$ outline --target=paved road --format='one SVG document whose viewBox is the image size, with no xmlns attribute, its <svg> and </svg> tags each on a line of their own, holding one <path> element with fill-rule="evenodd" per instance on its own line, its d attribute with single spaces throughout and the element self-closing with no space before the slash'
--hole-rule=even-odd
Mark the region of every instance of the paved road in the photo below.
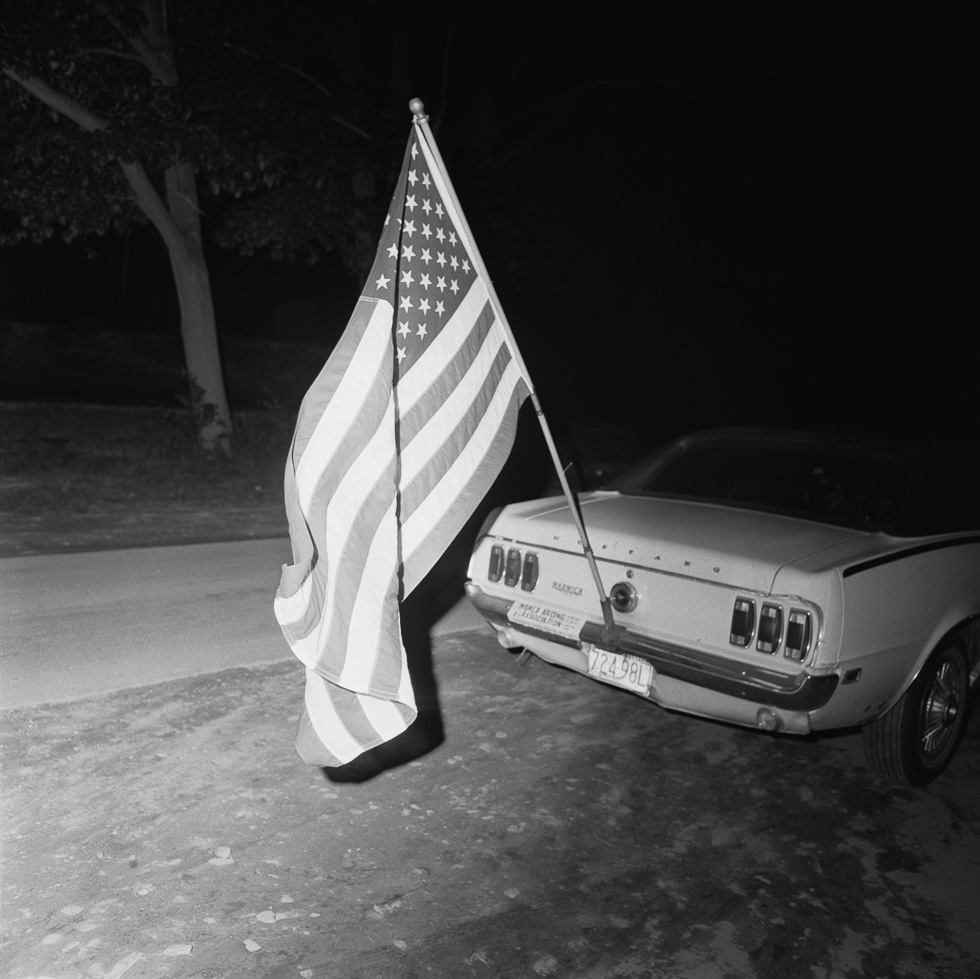
<svg viewBox="0 0 980 979">
<path fill-rule="evenodd" d="M 271 609 L 282 563 L 291 558 L 287 539 L 263 540 L 11 558 L 0 560 L 0 680 L 0 708 L 61 701 L 240 666 L 252 666 L 291 658 Z M 435 626 L 437 632 L 479 624 L 478 616 L 462 601 L 456 610 Z"/>
</svg>

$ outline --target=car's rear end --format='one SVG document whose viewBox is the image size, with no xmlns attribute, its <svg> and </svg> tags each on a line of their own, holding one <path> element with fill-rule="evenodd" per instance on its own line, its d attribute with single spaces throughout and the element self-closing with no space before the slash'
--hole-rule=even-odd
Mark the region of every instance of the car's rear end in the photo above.
<svg viewBox="0 0 980 979">
<path fill-rule="evenodd" d="M 614 629 L 605 626 L 597 589 L 566 502 L 560 498 L 513 505 L 490 517 L 476 544 L 469 567 L 468 594 L 506 647 L 523 647 L 548 661 L 629 690 L 665 707 L 753 727 L 799 733 L 810 731 L 810 714 L 826 705 L 843 679 L 838 664 L 841 582 L 835 568 L 806 573 L 806 589 L 783 595 L 771 589 L 779 569 L 798 559 L 864 536 L 857 532 L 774 515 L 681 501 L 631 497 L 617 492 L 599 492 L 582 498 L 582 511 L 602 583 L 613 607 Z"/>
</svg>

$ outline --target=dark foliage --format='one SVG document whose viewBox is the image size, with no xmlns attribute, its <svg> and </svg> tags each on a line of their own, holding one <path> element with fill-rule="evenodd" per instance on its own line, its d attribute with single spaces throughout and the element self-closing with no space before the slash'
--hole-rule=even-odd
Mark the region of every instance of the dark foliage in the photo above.
<svg viewBox="0 0 980 979">
<path fill-rule="evenodd" d="M 386 201 L 392 154 L 384 129 L 362 106 L 336 94 L 301 65 L 311 43 L 325 28 L 318 6 L 301 2 L 271 5 L 255 3 L 167 4 L 178 85 L 160 84 L 134 52 L 130 39 L 146 14 L 139 0 L 90 3 L 79 0 L 22 0 L 5 11 L 0 42 L 0 113 L 5 121 L 0 148 L 0 243 L 100 235 L 142 218 L 116 165 L 121 161 L 140 161 L 161 190 L 162 173 L 177 161 L 192 161 L 197 172 L 204 225 L 216 243 L 248 255 L 264 248 L 271 256 L 312 258 L 335 251 L 352 270 L 360 270 L 370 262 L 374 236 Z M 87 131 L 43 104 L 17 80 L 36 78 L 73 106 L 97 119 L 95 131 Z M 288 32 L 282 29 L 283 17 L 293 22 Z M 321 57 L 317 70 L 330 65 Z"/>
</svg>

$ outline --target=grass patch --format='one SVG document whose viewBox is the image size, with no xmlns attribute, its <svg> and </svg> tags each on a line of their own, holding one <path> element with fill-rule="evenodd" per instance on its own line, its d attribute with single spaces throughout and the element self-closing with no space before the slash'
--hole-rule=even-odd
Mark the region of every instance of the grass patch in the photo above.
<svg viewBox="0 0 980 979">
<path fill-rule="evenodd" d="M 189 411 L 182 409 L 62 405 L 6 404 L 0 407 L 0 503 L 5 521 L 40 513 L 86 513 L 109 505 L 130 502 L 151 506 L 174 505 L 209 507 L 281 505 L 283 468 L 295 421 L 291 411 L 277 407 L 241 412 L 235 418 L 234 454 L 230 457 L 208 454 L 199 447 Z"/>
</svg>

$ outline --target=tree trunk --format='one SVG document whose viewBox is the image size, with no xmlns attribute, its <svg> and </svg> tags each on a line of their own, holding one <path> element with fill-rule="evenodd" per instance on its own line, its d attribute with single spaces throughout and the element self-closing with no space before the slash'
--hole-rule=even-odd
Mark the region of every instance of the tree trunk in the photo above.
<svg viewBox="0 0 980 979">
<path fill-rule="evenodd" d="M 166 240 L 178 298 L 191 404 L 203 448 L 231 453 L 232 421 L 226 396 L 209 275 L 203 248 L 194 167 L 188 162 L 182 162 L 168 169 L 165 174 L 168 209 L 180 233 L 179 238 Z"/>
<path fill-rule="evenodd" d="M 225 391 L 209 275 L 203 249 L 195 170 L 191 163 L 180 159 L 178 146 L 175 162 L 164 172 L 166 207 L 177 234 L 169 235 L 158 225 L 168 249 L 178 298 L 191 404 L 201 442 L 205 449 L 231 453 L 232 424 Z M 128 40 L 157 83 L 175 88 L 179 83 L 172 40 L 168 32 L 165 0 L 141 0 L 146 19 L 140 32 Z"/>
</svg>

